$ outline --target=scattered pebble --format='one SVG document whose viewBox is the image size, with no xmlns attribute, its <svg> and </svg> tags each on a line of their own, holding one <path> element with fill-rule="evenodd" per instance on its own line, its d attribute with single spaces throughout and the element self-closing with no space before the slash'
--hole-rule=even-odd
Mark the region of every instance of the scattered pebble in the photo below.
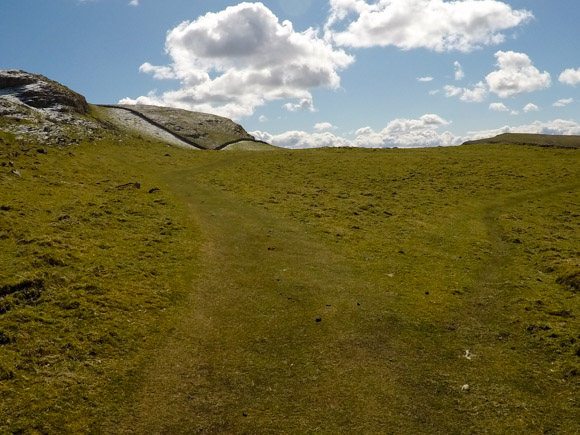
<svg viewBox="0 0 580 435">
<path fill-rule="evenodd" d="M 461 388 L 461 390 L 465 392 L 470 391 L 470 386 L 468 384 L 464 384 Z"/>
<path fill-rule="evenodd" d="M 318 323 L 322 321 L 322 318 L 321 317 L 317 317 L 316 320 L 317 324 Z"/>
</svg>

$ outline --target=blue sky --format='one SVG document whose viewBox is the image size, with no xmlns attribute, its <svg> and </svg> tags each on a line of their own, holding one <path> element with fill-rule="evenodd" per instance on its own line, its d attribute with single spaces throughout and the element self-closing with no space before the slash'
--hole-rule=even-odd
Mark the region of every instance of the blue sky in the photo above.
<svg viewBox="0 0 580 435">
<path fill-rule="evenodd" d="M 259 3 L 219 0 L 3 0 L 0 9 L 0 68 L 41 73 L 83 94 L 91 103 L 142 103 L 166 105 L 216 113 L 233 118 L 258 137 L 288 148 L 337 145 L 366 146 L 427 146 L 456 144 L 468 139 L 510 131 L 580 135 L 580 52 L 576 46 L 580 38 L 580 3 L 576 0 L 505 0 L 272 0 Z"/>
</svg>

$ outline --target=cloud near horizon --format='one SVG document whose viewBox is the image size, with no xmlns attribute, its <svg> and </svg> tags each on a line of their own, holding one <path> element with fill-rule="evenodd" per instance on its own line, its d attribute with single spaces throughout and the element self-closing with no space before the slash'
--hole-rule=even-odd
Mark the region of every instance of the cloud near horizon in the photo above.
<svg viewBox="0 0 580 435">
<path fill-rule="evenodd" d="M 530 124 L 519 126 L 506 126 L 496 129 L 468 132 L 469 140 L 474 140 L 497 136 L 497 135 L 505 133 L 521 133 L 544 134 L 567 135 L 580 135 L 580 125 L 572 120 L 555 119 L 555 120 L 545 122 L 537 121 Z"/>
<path fill-rule="evenodd" d="M 355 131 L 353 138 L 347 138 L 321 129 L 313 133 L 302 131 L 289 131 L 279 134 L 272 134 L 262 131 L 249 132 L 257 139 L 265 141 L 279 147 L 294 149 L 305 148 L 334 147 L 387 148 L 409 148 L 459 145 L 466 141 L 492 137 L 505 133 L 522 133 L 572 135 L 580 135 L 580 124 L 570 120 L 557 119 L 546 122 L 536 121 L 532 123 L 518 126 L 505 126 L 495 129 L 468 132 L 465 136 L 458 136 L 449 131 L 439 132 L 440 127 L 445 127 L 449 125 L 448 121 L 435 114 L 427 114 L 417 119 L 396 119 L 388 123 L 384 129 L 378 132 L 370 127 L 363 127 Z"/>
<path fill-rule="evenodd" d="M 447 2 L 440 0 L 380 0 L 370 3 L 364 0 L 330 0 L 331 11 L 325 27 L 325 37 L 339 46 L 360 48 L 394 46 L 404 50 L 423 48 L 438 52 L 458 51 L 469 52 L 484 46 L 499 44 L 505 40 L 504 31 L 514 28 L 533 19 L 533 14 L 526 10 L 515 10 L 508 4 L 495 0 L 470 0 Z"/>
<path fill-rule="evenodd" d="M 254 109 L 270 101 L 288 99 L 298 101 L 285 105 L 287 110 L 314 110 L 310 90 L 317 88 L 337 89 L 340 85 L 339 72 L 354 63 L 354 57 L 333 46 L 319 37 L 316 30 L 310 29 L 303 32 L 295 32 L 290 21 L 281 22 L 263 3 L 241 3 L 216 13 L 209 13 L 192 22 L 186 21 L 169 31 L 166 39 L 165 50 L 172 60 L 171 65 L 157 66 L 145 62 L 139 70 L 161 80 L 168 79 L 180 80 L 181 88 L 158 95 L 153 92 L 135 99 L 127 98 L 120 101 L 125 104 L 153 104 L 214 113 L 236 119 L 254 114 Z"/>
<path fill-rule="evenodd" d="M 320 131 L 313 133 L 302 131 L 289 131 L 276 135 L 260 131 L 251 132 L 256 138 L 284 148 L 347 147 L 358 147 L 375 148 L 398 147 L 405 148 L 435 146 L 443 145 L 447 146 L 460 144 L 462 139 L 447 131 L 439 132 L 440 128 L 449 125 L 448 121 L 435 114 L 426 114 L 417 119 L 396 119 L 390 122 L 380 131 L 376 131 L 370 127 L 364 127 L 357 130 L 354 134 L 354 138 L 350 139 L 325 131 Z"/>
</svg>

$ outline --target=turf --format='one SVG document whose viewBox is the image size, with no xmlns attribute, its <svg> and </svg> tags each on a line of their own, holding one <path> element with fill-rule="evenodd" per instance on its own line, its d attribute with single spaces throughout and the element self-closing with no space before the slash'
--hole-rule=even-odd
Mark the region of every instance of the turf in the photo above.
<svg viewBox="0 0 580 435">
<path fill-rule="evenodd" d="M 405 150 L 334 149 L 260 152 L 190 152 L 135 138 L 119 139 L 113 135 L 93 143 L 22 153 L 14 138 L 4 136 L 0 182 L 0 307 L 0 427 L 3 432 L 74 433 L 312 433 L 577 433 L 580 390 L 579 256 L 580 236 L 580 156 L 576 150 L 501 145 Z"/>
<path fill-rule="evenodd" d="M 568 135 L 531 134 L 521 133 L 505 133 L 494 137 L 471 141 L 466 142 L 465 144 L 475 145 L 476 144 L 500 144 L 523 145 L 528 145 L 553 148 L 580 148 L 580 136 Z"/>
</svg>

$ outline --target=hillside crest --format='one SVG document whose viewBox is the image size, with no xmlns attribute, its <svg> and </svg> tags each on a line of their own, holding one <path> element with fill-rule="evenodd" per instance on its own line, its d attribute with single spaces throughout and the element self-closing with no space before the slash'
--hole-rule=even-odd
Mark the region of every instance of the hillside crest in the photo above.
<svg viewBox="0 0 580 435">
<path fill-rule="evenodd" d="M 61 84 L 39 74 L 33 74 L 19 70 L 0 70 L 0 130 L 13 135 L 22 143 L 52 145 L 64 145 L 83 141 L 99 139 L 108 134 L 126 138 L 139 136 L 162 141 L 172 145 L 197 149 L 223 149 L 232 144 L 248 144 L 252 146 L 268 147 L 268 145 L 256 140 L 240 125 L 229 119 L 216 115 L 171 108 L 143 105 L 109 105 L 97 106 L 87 103 L 85 97 Z"/>
</svg>

